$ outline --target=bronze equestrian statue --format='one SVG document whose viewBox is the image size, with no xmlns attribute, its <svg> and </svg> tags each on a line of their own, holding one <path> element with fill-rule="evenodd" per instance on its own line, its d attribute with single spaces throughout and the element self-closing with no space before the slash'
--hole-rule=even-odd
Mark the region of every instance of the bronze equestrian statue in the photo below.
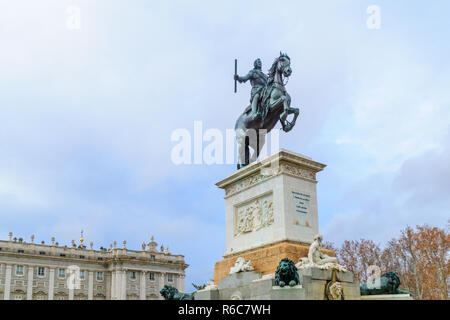
<svg viewBox="0 0 450 320">
<path fill-rule="evenodd" d="M 260 59 L 257 59 L 254 64 L 254 69 L 249 72 L 246 76 L 240 78 L 236 73 L 234 79 L 240 82 L 245 82 L 250 80 L 252 87 L 250 104 L 238 118 L 235 125 L 236 137 L 239 152 L 237 169 L 239 169 L 256 160 L 265 143 L 265 135 L 271 131 L 279 120 L 283 130 L 288 133 L 294 126 L 299 113 L 299 109 L 290 106 L 291 99 L 285 88 L 286 83 L 284 82 L 292 73 L 289 56 L 280 52 L 280 56 L 274 61 L 266 76 L 261 70 L 262 65 Z M 287 120 L 288 115 L 293 114 L 293 118 L 291 122 Z M 250 146 L 253 150 L 253 154 L 250 158 Z"/>
</svg>

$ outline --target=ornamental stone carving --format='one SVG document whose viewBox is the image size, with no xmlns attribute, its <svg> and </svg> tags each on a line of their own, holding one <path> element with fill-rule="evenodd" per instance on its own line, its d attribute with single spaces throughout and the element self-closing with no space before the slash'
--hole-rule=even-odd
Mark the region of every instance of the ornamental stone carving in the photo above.
<svg viewBox="0 0 450 320">
<path fill-rule="evenodd" d="M 248 204 L 237 208 L 235 219 L 235 226 L 234 235 L 237 236 L 250 232 L 257 231 L 274 223 L 274 219 L 273 204 L 272 195 L 263 198 L 259 198 Z"/>
<path fill-rule="evenodd" d="M 312 179 L 310 180 L 315 180 L 315 173 L 311 170 L 288 164 L 289 163 L 281 163 L 281 172 L 303 178 Z"/>
<path fill-rule="evenodd" d="M 343 272 L 347 272 L 347 270 L 343 265 L 339 265 L 336 257 L 331 257 L 327 255 L 322 253 L 321 250 L 323 247 L 322 239 L 323 239 L 322 235 L 318 234 L 314 238 L 314 242 L 310 245 L 308 253 L 308 257 L 300 258 L 296 266 L 299 269 L 303 269 L 315 267 L 320 269 L 329 270 L 334 270 Z"/>
<path fill-rule="evenodd" d="M 268 167 L 262 167 L 259 173 L 250 176 L 246 178 L 236 182 L 225 188 L 225 196 L 227 197 L 235 194 L 241 191 L 266 180 L 272 177 L 283 173 L 315 181 L 316 175 L 313 170 L 284 162 L 282 162 L 277 164 L 273 164 Z"/>
<path fill-rule="evenodd" d="M 268 176 L 261 174 L 256 174 L 240 181 L 234 184 L 233 184 L 225 190 L 226 196 L 229 196 L 238 192 L 242 190 L 258 183 L 268 178 Z"/>
<path fill-rule="evenodd" d="M 253 271 L 254 269 L 252 265 L 251 267 L 251 260 L 250 260 L 246 262 L 244 258 L 240 257 L 238 257 L 236 261 L 234 266 L 230 268 L 230 274 L 242 272 Z"/>
<path fill-rule="evenodd" d="M 344 300 L 343 292 L 343 288 L 341 282 L 337 282 L 337 281 L 328 286 L 326 292 L 326 296 L 328 300 Z"/>
</svg>

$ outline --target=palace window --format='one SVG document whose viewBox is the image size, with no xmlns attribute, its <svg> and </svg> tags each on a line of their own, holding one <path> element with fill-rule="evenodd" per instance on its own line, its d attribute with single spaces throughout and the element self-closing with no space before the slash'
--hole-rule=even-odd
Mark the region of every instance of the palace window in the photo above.
<svg viewBox="0 0 450 320">
<path fill-rule="evenodd" d="M 151 255 L 150 258 L 151 261 L 155 261 L 156 258 L 155 255 Z"/>
<path fill-rule="evenodd" d="M 96 277 L 98 281 L 102 281 L 103 279 L 103 272 L 97 272 L 97 277 Z"/>
<path fill-rule="evenodd" d="M 45 274 L 45 268 L 43 267 L 38 267 L 38 276 L 44 276 Z"/>
<path fill-rule="evenodd" d="M 60 255 L 61 257 L 65 257 L 67 255 L 62 253 Z"/>
<path fill-rule="evenodd" d="M 59 277 L 61 278 L 65 278 L 65 269 L 59 269 L 58 274 Z"/>
<path fill-rule="evenodd" d="M 151 280 L 155 280 L 155 274 L 153 273 L 149 273 L 149 279 Z"/>
<path fill-rule="evenodd" d="M 130 279 L 134 279 L 132 280 L 136 279 L 136 272 L 135 271 L 131 271 L 130 274 Z"/>
<path fill-rule="evenodd" d="M 17 265 L 16 268 L 16 275 L 23 275 L 23 266 L 19 265 Z"/>
<path fill-rule="evenodd" d="M 39 253 L 40 255 L 44 255 L 47 253 L 44 251 L 40 251 Z"/>
<path fill-rule="evenodd" d="M 79 274 L 80 279 L 83 280 L 85 279 L 85 271 L 83 270 L 81 270 Z"/>
<path fill-rule="evenodd" d="M 18 253 L 24 253 L 24 250 L 20 250 L 19 248 Z"/>
<path fill-rule="evenodd" d="M 168 274 L 168 282 L 173 282 L 173 275 L 172 274 Z"/>
</svg>

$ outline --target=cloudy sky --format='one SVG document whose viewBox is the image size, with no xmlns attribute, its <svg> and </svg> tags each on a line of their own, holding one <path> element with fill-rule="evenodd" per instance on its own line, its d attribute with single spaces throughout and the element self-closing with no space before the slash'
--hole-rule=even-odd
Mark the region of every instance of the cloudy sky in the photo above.
<svg viewBox="0 0 450 320">
<path fill-rule="evenodd" d="M 289 134 L 280 134 L 280 147 L 310 156 L 328 167 L 318 175 L 319 227 L 325 239 L 340 244 L 343 240 L 365 238 L 383 244 L 405 227 L 424 223 L 444 227 L 450 215 L 450 59 L 448 1 L 262 1 L 244 2 L 111 0 L 86 1 L 76 0 L 0 0 L 0 228 L 0 239 L 7 239 L 9 230 L 28 241 L 31 234 L 48 243 L 53 235 L 62 244 L 68 244 L 84 230 L 86 241 L 93 241 L 96 248 L 125 240 L 128 247 L 137 249 L 153 235 L 159 244 L 168 245 L 171 252 L 185 255 L 188 265 L 185 290 L 192 290 L 190 283 L 203 283 L 212 278 L 214 265 L 225 251 L 225 223 L 224 192 L 213 185 L 235 171 L 235 165 L 214 164 L 176 165 L 171 161 L 172 133 L 182 127 L 193 133 L 194 121 L 201 121 L 204 129 L 233 129 L 236 118 L 248 103 L 250 85 L 239 85 L 237 94 L 233 93 L 234 58 L 238 59 L 239 74 L 246 73 L 259 56 L 266 71 L 280 50 L 290 55 L 293 73 L 287 86 L 293 106 L 300 107 L 301 114 L 296 126 Z M 380 29 L 369 29 L 367 7 L 377 5 L 381 12 Z M 78 8 L 80 12 L 79 29 L 75 15 Z"/>
</svg>

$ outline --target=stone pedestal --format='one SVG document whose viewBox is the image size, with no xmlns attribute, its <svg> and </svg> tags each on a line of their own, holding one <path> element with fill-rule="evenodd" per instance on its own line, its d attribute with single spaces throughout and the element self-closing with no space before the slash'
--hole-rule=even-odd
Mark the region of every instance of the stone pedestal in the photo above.
<svg viewBox="0 0 450 320">
<path fill-rule="evenodd" d="M 274 285 L 274 276 L 272 275 L 262 277 L 260 273 L 252 272 L 242 272 L 240 273 L 236 273 L 223 278 L 216 288 L 197 291 L 195 294 L 195 300 L 305 300 L 305 289 L 300 285 L 291 287 L 287 286 L 282 288 Z"/>
<path fill-rule="evenodd" d="M 279 262 L 282 258 L 287 257 L 296 262 L 299 258 L 307 255 L 309 245 L 313 240 L 314 235 L 318 233 L 318 217 L 316 187 L 316 173 L 322 170 L 326 165 L 314 161 L 310 158 L 282 149 L 276 153 L 241 169 L 215 185 L 225 190 L 226 224 L 226 250 L 223 260 L 215 264 L 214 280 L 216 284 L 229 273 L 229 269 L 240 255 L 251 262 L 256 271 L 266 274 L 274 273 Z"/>
<path fill-rule="evenodd" d="M 326 293 L 326 287 L 333 279 L 332 271 L 314 267 L 298 270 L 301 285 L 280 287 L 275 285 L 275 275 L 273 274 L 263 276 L 259 273 L 253 271 L 236 273 L 226 276 L 219 282 L 215 288 L 197 291 L 195 294 L 195 300 L 327 300 Z M 334 281 L 339 282 L 342 288 L 343 294 L 343 300 L 360 300 L 360 295 L 359 282 L 354 280 L 352 272 L 336 272 Z"/>
<path fill-rule="evenodd" d="M 217 186 L 225 190 L 226 224 L 226 251 L 223 259 L 215 264 L 214 277 L 215 286 L 195 292 L 195 300 L 324 300 L 328 298 L 342 297 L 342 292 L 345 300 L 359 299 L 359 283 L 353 280 L 353 274 L 349 272 L 334 272 L 313 267 L 299 269 L 300 284 L 292 287 L 288 286 L 283 287 L 275 286 L 275 273 L 281 260 L 287 257 L 295 263 L 302 257 L 307 257 L 310 245 L 318 231 L 318 215 L 316 189 L 316 173 L 324 169 L 325 165 L 314 161 L 311 158 L 283 150 L 239 170 L 222 181 L 218 182 Z M 249 259 L 254 270 L 230 274 L 230 268 L 234 266 L 240 256 L 248 263 Z M 327 255 L 334 256 L 333 252 L 323 250 Z M 326 296 L 326 292 L 333 293 Z"/>
</svg>

